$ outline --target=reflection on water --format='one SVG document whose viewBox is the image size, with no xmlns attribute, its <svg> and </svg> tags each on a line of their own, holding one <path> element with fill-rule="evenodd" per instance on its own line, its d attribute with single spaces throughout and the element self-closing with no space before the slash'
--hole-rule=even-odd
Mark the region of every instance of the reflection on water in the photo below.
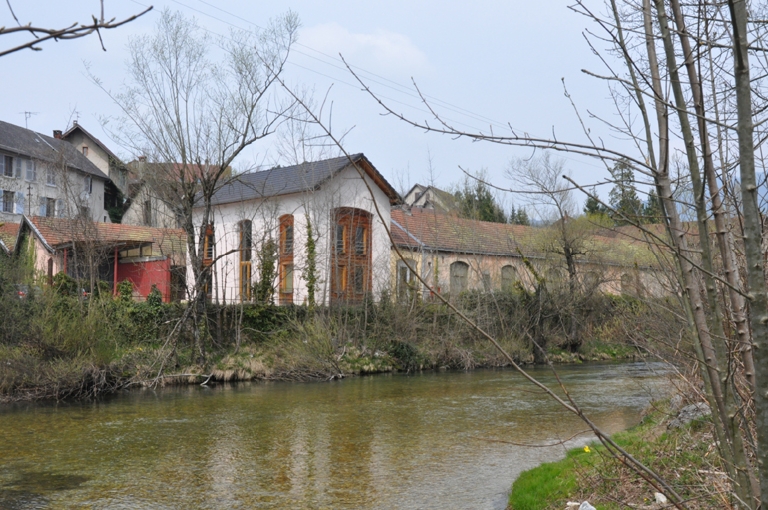
<svg viewBox="0 0 768 510">
<path fill-rule="evenodd" d="M 16 406 L 0 410 L 0 508 L 92 507 L 97 508 L 441 508 L 505 508 L 508 487 L 520 471 L 563 455 L 565 447 L 527 448 L 489 441 L 495 439 L 526 443 L 544 443 L 566 438 L 586 427 L 510 370 L 361 377 L 326 384 L 252 383 L 212 388 L 191 387 L 129 393 L 100 403 Z M 661 365 L 640 364 L 563 366 L 558 371 L 571 392 L 597 424 L 612 432 L 629 427 L 639 420 L 639 411 L 664 388 Z M 545 369 L 534 369 L 535 374 L 550 385 L 555 380 Z M 569 443 L 569 448 L 589 440 L 584 436 Z"/>
</svg>

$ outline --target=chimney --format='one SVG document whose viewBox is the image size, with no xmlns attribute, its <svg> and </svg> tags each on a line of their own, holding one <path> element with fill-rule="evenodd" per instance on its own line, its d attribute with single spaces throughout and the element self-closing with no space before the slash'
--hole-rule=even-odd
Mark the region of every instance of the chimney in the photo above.
<svg viewBox="0 0 768 510">
<path fill-rule="evenodd" d="M 62 131 L 60 130 L 53 130 L 53 135 L 55 139 L 62 139 Z"/>
<path fill-rule="evenodd" d="M 138 161 L 142 163 L 146 162 L 147 157 L 143 155 L 138 157 Z"/>
</svg>

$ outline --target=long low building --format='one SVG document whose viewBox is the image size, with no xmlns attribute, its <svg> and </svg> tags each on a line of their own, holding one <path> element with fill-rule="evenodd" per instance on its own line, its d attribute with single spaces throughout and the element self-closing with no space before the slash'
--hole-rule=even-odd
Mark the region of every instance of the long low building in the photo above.
<svg viewBox="0 0 768 510">
<path fill-rule="evenodd" d="M 394 242 L 392 261 L 392 286 L 398 296 L 417 290 L 427 299 L 432 291 L 416 281 L 416 273 L 436 291 L 456 295 L 468 289 L 491 291 L 512 288 L 517 282 L 528 290 L 533 288 L 536 274 L 547 282 L 548 286 L 567 285 L 569 279 L 562 247 L 558 239 L 558 225 L 547 227 L 534 227 L 470 220 L 434 209 L 404 206 L 391 210 L 392 235 Z M 661 295 L 667 293 L 655 267 L 653 255 L 644 243 L 630 239 L 602 235 L 600 227 L 582 229 L 571 229 L 570 239 L 576 249 L 574 255 L 579 284 L 592 289 L 614 294 Z M 569 221 L 587 222 L 586 218 Z"/>
</svg>

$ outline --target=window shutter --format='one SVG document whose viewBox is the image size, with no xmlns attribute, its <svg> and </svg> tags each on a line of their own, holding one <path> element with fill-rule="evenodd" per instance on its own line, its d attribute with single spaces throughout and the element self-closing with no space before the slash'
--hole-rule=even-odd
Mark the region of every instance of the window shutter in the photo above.
<svg viewBox="0 0 768 510">
<path fill-rule="evenodd" d="M 24 214 L 25 202 L 24 192 L 17 192 L 16 195 L 16 213 L 19 214 Z"/>
<path fill-rule="evenodd" d="M 15 164 L 15 177 L 18 178 L 22 178 L 22 159 L 20 158 L 14 158 Z"/>
<path fill-rule="evenodd" d="M 46 203 L 47 201 L 45 197 L 40 197 L 39 206 L 39 216 L 44 217 L 46 216 Z"/>
<path fill-rule="evenodd" d="M 56 208 L 55 215 L 57 217 L 63 217 L 64 215 L 64 207 L 63 200 L 61 199 L 57 199 L 55 203 L 55 210 Z"/>
</svg>

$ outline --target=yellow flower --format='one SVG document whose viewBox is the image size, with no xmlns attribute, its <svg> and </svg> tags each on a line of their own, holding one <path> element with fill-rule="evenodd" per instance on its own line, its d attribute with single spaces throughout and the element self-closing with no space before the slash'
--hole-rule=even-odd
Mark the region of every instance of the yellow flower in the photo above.
<svg viewBox="0 0 768 510">
<path fill-rule="evenodd" d="M 583 452 L 590 453 L 591 450 L 590 450 L 589 446 L 584 446 L 583 450 L 585 451 Z"/>
</svg>

